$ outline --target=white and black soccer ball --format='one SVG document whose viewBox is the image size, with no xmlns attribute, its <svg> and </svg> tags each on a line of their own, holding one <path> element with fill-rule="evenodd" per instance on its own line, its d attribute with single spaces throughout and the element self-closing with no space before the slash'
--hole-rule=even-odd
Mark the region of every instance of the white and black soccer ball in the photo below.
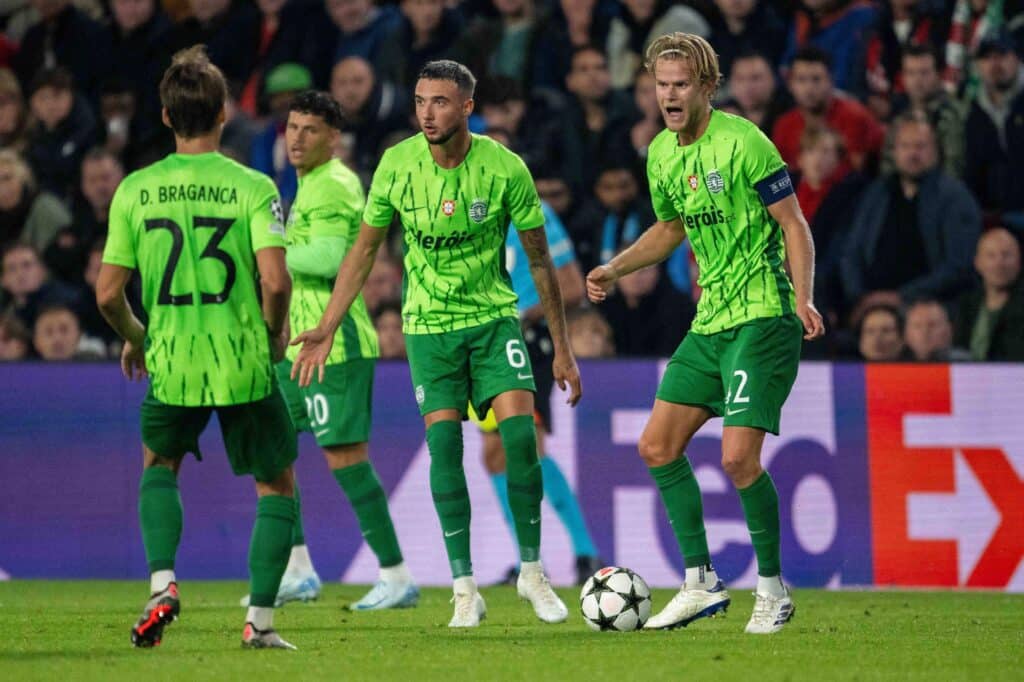
<svg viewBox="0 0 1024 682">
<path fill-rule="evenodd" d="M 605 567 L 598 571 L 585 582 L 580 595 L 582 614 L 589 627 L 596 631 L 633 631 L 642 627 L 650 615 L 652 605 L 649 587 L 642 578 L 629 569 L 618 567 Z"/>
</svg>

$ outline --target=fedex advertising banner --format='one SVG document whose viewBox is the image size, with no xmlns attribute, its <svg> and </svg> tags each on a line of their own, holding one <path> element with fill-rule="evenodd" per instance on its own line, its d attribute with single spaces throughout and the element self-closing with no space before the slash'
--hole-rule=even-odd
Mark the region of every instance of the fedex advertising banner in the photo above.
<svg viewBox="0 0 1024 682">
<path fill-rule="evenodd" d="M 805 587 L 882 586 L 981 587 L 1024 592 L 1024 365 L 872 365 L 809 363 L 804 365 L 782 417 L 781 436 L 766 438 L 763 462 L 775 480 L 781 502 L 783 572 L 789 582 Z M 147 574 L 135 510 L 141 458 L 137 412 L 146 386 L 125 382 L 115 365 L 49 365 L 0 366 L 0 474 L 7 491 L 0 499 L 0 574 L 18 578 L 139 578 Z M 585 398 L 575 411 L 553 395 L 554 431 L 546 446 L 576 490 L 602 559 L 634 569 L 654 586 L 678 586 L 684 567 L 656 488 L 635 450 L 664 364 L 654 361 L 583 363 Z M 420 584 L 448 584 L 450 575 L 428 486 L 429 459 L 406 365 L 381 362 L 376 378 L 371 456 L 385 486 L 406 561 Z M 182 578 L 243 578 L 256 498 L 250 480 L 232 477 L 217 430 L 211 426 L 202 438 L 203 462 L 186 461 L 180 476 L 185 522 L 177 569 Z M 356 520 L 310 436 L 303 435 L 296 469 L 302 492 L 306 538 L 323 577 L 370 583 L 376 578 L 376 560 L 360 536 Z M 735 587 L 753 585 L 757 570 L 738 497 L 720 468 L 721 422 L 711 421 L 699 432 L 688 450 L 702 488 L 709 541 L 718 573 Z M 515 550 L 481 461 L 479 432 L 469 423 L 464 427 L 466 472 L 473 504 L 472 543 L 476 576 L 482 584 L 497 581 L 515 561 Z M 553 510 L 545 504 L 542 556 L 556 584 L 573 581 L 572 547 Z"/>
</svg>

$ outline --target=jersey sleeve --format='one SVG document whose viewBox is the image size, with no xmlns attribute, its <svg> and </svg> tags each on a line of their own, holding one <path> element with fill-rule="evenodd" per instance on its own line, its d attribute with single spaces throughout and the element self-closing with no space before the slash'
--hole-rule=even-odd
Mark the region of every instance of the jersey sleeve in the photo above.
<svg viewBox="0 0 1024 682">
<path fill-rule="evenodd" d="M 532 176 L 522 159 L 516 155 L 512 155 L 508 188 L 506 197 L 507 207 L 513 223 L 519 231 L 534 229 L 543 225 L 545 220 L 540 201 Z"/>
<path fill-rule="evenodd" d="M 357 183 L 353 184 L 335 182 L 317 188 L 310 208 L 307 212 L 307 219 L 309 223 L 309 235 L 311 240 L 323 237 L 338 237 L 349 239 L 358 229 L 358 225 L 364 205 L 361 186 Z"/>
<path fill-rule="evenodd" d="M 560 268 L 576 261 L 573 245 L 561 220 L 555 211 L 546 204 L 542 204 L 546 235 L 549 247 L 549 251 L 555 268 Z"/>
<path fill-rule="evenodd" d="M 250 226 L 252 250 L 255 252 L 265 248 L 274 247 L 285 248 L 285 235 L 283 210 L 277 189 L 272 180 L 266 176 L 260 175 L 258 185 L 254 192 L 253 200 L 250 206 L 249 222 Z"/>
<path fill-rule="evenodd" d="M 742 155 L 743 168 L 746 178 L 757 191 L 764 205 L 769 206 L 795 192 L 785 163 L 778 150 L 768 137 L 757 127 L 751 126 L 745 137 Z"/>
<path fill-rule="evenodd" d="M 679 217 L 679 211 L 675 206 L 671 199 L 664 191 L 658 162 L 655 154 L 650 154 L 648 158 L 647 169 L 649 189 L 653 212 L 659 221 L 670 221 Z"/>
<path fill-rule="evenodd" d="M 108 234 L 101 262 L 133 269 L 137 266 L 134 235 L 130 222 L 130 202 L 128 186 L 128 182 L 122 182 L 116 191 L 111 204 L 108 215 Z"/>
<path fill-rule="evenodd" d="M 395 214 L 395 208 L 390 201 L 390 192 L 395 183 L 397 169 L 391 160 L 391 154 L 385 152 L 373 176 L 361 221 L 372 227 L 385 228 L 389 226 Z"/>
</svg>

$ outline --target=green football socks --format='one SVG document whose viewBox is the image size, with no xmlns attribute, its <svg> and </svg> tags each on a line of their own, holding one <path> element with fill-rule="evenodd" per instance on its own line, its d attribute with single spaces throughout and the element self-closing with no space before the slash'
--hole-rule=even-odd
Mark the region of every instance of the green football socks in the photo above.
<svg viewBox="0 0 1024 682">
<path fill-rule="evenodd" d="M 334 476 L 346 495 L 356 515 L 363 536 L 376 556 L 382 569 L 402 563 L 403 559 L 389 510 L 387 497 L 373 465 L 368 460 L 333 471 Z"/>
<path fill-rule="evenodd" d="M 298 546 L 305 545 L 304 532 L 302 520 L 302 516 L 301 499 L 299 487 L 296 481 L 293 491 L 295 510 L 295 516 L 292 535 L 292 546 Z"/>
<path fill-rule="evenodd" d="M 759 576 L 770 577 L 780 575 L 780 535 L 779 502 L 777 491 L 768 472 L 764 471 L 760 477 L 750 486 L 738 491 L 757 559 Z"/>
<path fill-rule="evenodd" d="M 463 463 L 463 446 L 461 425 L 458 421 L 445 420 L 433 424 L 426 430 L 426 439 L 431 459 L 430 472 L 430 484 L 433 500 L 440 521 L 453 578 L 472 576 L 472 565 L 470 555 L 470 531 L 471 509 Z"/>
<path fill-rule="evenodd" d="M 710 564 L 710 555 L 706 538 L 700 489 L 688 459 L 684 455 L 671 463 L 658 467 L 651 467 L 650 471 L 660 491 L 666 511 L 684 558 L 686 567 L 691 568 Z"/>
<path fill-rule="evenodd" d="M 140 483 L 138 508 L 139 518 L 148 565 L 151 573 L 162 570 L 174 569 L 176 553 L 182 530 L 182 507 L 176 475 L 173 471 L 163 466 L 152 466 L 144 469 Z"/>
<path fill-rule="evenodd" d="M 505 450 L 509 503 L 514 521 L 521 562 L 535 562 L 539 560 L 541 529 L 541 503 L 543 496 L 543 484 L 541 466 L 538 457 L 535 426 L 532 415 L 517 415 L 503 420 L 498 425 L 501 440 Z"/>
<path fill-rule="evenodd" d="M 294 498 L 278 495 L 267 495 L 259 498 L 255 523 L 253 529 L 248 558 L 250 574 L 250 607 L 273 607 L 278 591 L 281 578 L 287 566 L 291 550 L 296 507 Z"/>
</svg>

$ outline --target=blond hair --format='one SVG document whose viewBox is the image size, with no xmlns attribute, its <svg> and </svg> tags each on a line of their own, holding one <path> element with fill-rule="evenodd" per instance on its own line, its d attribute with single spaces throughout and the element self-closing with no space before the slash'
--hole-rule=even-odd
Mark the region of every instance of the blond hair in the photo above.
<svg viewBox="0 0 1024 682">
<path fill-rule="evenodd" d="M 0 167 L 7 166 L 11 167 L 16 175 L 27 188 L 35 189 L 35 180 L 30 167 L 20 154 L 12 149 L 6 148 L 0 150 Z"/>
<path fill-rule="evenodd" d="M 708 84 L 712 86 L 712 95 L 717 89 L 722 76 L 719 70 L 718 56 L 708 41 L 698 35 L 681 32 L 676 32 L 659 37 L 651 42 L 645 53 L 645 68 L 655 76 L 655 66 L 659 59 L 675 59 L 686 60 L 691 68 L 693 77 L 701 84 Z"/>
</svg>

